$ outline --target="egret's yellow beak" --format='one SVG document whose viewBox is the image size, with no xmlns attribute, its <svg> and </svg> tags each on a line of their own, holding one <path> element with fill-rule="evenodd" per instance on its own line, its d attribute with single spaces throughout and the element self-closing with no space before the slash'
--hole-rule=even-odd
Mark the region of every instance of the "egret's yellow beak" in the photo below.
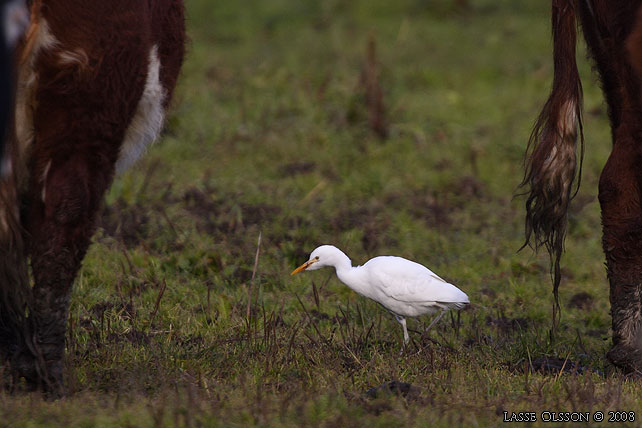
<svg viewBox="0 0 642 428">
<path fill-rule="evenodd" d="M 293 271 L 292 271 L 291 275 L 295 275 L 303 271 L 309 267 L 312 264 L 318 260 L 313 259 L 306 262 L 297 268 Z"/>
</svg>

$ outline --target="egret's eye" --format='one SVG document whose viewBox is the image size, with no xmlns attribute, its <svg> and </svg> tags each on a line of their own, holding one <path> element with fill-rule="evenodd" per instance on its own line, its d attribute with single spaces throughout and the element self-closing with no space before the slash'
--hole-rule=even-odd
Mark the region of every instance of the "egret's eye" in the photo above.
<svg viewBox="0 0 642 428">
<path fill-rule="evenodd" d="M 317 261 L 319 260 L 319 256 L 317 256 L 313 259 Z"/>
</svg>

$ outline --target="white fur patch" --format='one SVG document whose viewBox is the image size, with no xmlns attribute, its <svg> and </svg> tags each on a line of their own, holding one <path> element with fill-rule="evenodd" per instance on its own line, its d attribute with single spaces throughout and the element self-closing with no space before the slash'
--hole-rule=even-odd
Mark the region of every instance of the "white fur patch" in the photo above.
<svg viewBox="0 0 642 428">
<path fill-rule="evenodd" d="M 59 61 L 61 65 L 70 64 L 74 64 L 78 65 L 85 66 L 89 63 L 89 59 L 87 54 L 83 48 L 77 48 L 72 51 L 66 50 L 62 51 L 58 54 L 59 56 Z"/>
<path fill-rule="evenodd" d="M 160 63 L 157 50 L 157 46 L 153 46 L 149 54 L 149 63 L 145 87 L 134 116 L 126 132 L 116 165 L 116 173 L 120 174 L 138 160 L 145 150 L 147 146 L 157 138 L 161 131 L 164 119 L 163 101 L 165 97 L 165 91 L 159 80 Z"/>
</svg>

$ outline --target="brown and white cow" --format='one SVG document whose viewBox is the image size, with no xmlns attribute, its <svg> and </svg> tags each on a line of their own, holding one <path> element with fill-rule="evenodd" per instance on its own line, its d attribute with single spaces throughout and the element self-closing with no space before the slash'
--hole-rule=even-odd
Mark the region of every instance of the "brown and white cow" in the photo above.
<svg viewBox="0 0 642 428">
<path fill-rule="evenodd" d="M 0 183 L 0 353 L 16 376 L 23 377 L 32 388 L 41 388 L 55 396 L 62 391 L 62 363 L 69 303 L 73 282 L 95 229 L 95 218 L 103 197 L 115 174 L 131 165 L 158 135 L 183 61 L 185 37 L 183 0 L 118 1 L 88 2 L 81 0 L 33 0 L 30 5 L 30 25 L 14 56 L 15 76 L 15 98 L 12 124 L 5 153 L 4 177 Z"/>
<path fill-rule="evenodd" d="M 554 75 L 552 91 L 538 119 L 530 141 L 524 183 L 528 190 L 526 225 L 527 242 L 536 247 L 545 246 L 551 255 L 554 265 L 554 290 L 556 297 L 560 278 L 559 264 L 567 225 L 567 212 L 578 170 L 577 150 L 578 139 L 583 152 L 582 118 L 582 89 L 576 62 L 576 27 L 579 20 L 591 56 L 597 69 L 607 104 L 612 133 L 613 149 L 600 177 L 599 196 L 602 211 L 603 243 L 609 281 L 613 336 L 613 346 L 607 355 L 611 362 L 633 375 L 642 375 L 642 78 L 642 15 L 638 14 L 642 0 L 552 0 L 552 18 L 554 53 Z"/>
</svg>

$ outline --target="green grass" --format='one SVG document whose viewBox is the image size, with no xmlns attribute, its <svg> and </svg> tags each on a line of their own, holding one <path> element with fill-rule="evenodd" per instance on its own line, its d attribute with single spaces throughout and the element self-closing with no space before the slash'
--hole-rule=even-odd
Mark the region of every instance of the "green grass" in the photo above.
<svg viewBox="0 0 642 428">
<path fill-rule="evenodd" d="M 258 426 L 494 426 L 502 424 L 503 411 L 586 411 L 633 410 L 642 419 L 641 387 L 612 371 L 604 356 L 610 345 L 608 286 L 603 266 L 597 180 L 611 145 L 603 102 L 581 48 L 578 55 L 585 91 L 587 151 L 581 191 L 572 208 L 561 289 L 562 323 L 555 343 L 548 342 L 552 299 L 547 255 L 518 250 L 523 242 L 523 198 L 512 198 L 522 177 L 522 157 L 533 121 L 549 90 L 552 71 L 548 5 L 540 0 L 470 0 L 470 9 L 458 10 L 450 0 L 420 0 L 224 1 L 188 0 L 189 51 L 165 135 L 136 167 L 117 179 L 108 195 L 98 231 L 74 288 L 67 353 L 68 398 L 48 404 L 36 396 L 0 395 L 1 426 L 19 427 Z M 308 258 L 309 251 L 326 242 L 339 246 L 359 265 L 374 255 L 393 254 L 419 261 L 457 285 L 470 296 L 473 308 L 443 319 L 426 338 L 418 333 L 431 319 L 409 320 L 413 344 L 400 356 L 401 328 L 387 312 L 344 287 L 329 270 L 290 277 L 290 271 Z M 369 129 L 361 79 L 369 37 L 375 37 L 389 138 L 380 140 Z M 568 359 L 601 372 L 565 375 L 534 373 L 525 370 L 528 362 L 546 356 Z M 411 396 L 368 399 L 364 391 L 392 380 L 408 382 L 416 388 Z M 259 232 L 263 236 L 248 320 L 246 313 Z M 582 292 L 591 294 L 584 306 L 571 305 Z"/>
</svg>

